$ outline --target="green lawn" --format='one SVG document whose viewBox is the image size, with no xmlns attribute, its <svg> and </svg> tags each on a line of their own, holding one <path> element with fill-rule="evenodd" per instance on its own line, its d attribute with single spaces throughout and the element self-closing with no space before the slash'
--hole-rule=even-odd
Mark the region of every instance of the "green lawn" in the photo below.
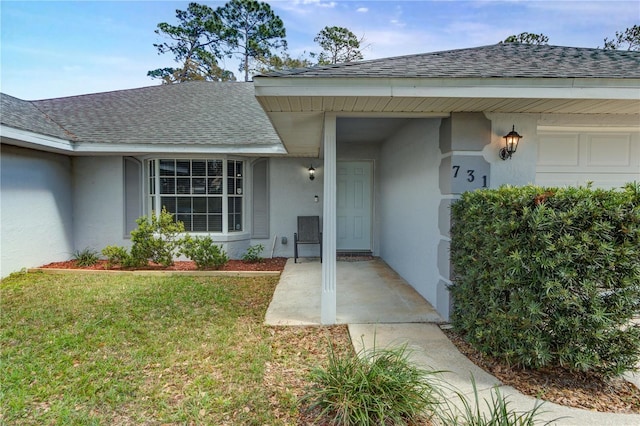
<svg viewBox="0 0 640 426">
<path fill-rule="evenodd" d="M 296 417 L 296 403 L 300 390 L 287 385 L 287 375 L 296 376 L 297 385 L 302 386 L 306 365 L 319 350 L 319 344 L 326 348 L 327 338 L 313 338 L 303 349 L 292 347 L 309 339 L 295 337 L 296 330 L 286 332 L 263 325 L 264 314 L 277 283 L 277 278 L 152 277 L 98 274 L 79 275 L 15 274 L 0 283 L 0 388 L 1 424 L 256 424 L 287 424 Z"/>
</svg>

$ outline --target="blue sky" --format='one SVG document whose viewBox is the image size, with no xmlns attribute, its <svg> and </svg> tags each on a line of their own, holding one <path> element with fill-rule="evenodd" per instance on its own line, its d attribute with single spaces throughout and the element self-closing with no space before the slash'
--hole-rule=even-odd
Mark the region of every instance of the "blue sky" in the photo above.
<svg viewBox="0 0 640 426">
<path fill-rule="evenodd" d="M 509 1 L 378 1 L 274 0 L 269 2 L 274 10 L 284 21 L 290 55 L 295 57 L 305 51 L 320 51 L 312 39 L 326 25 L 344 26 L 365 39 L 365 59 L 479 46 L 497 43 L 510 35 L 522 32 L 543 33 L 550 38 L 550 44 L 583 47 L 602 47 L 604 37 L 613 38 L 616 32 L 640 23 L 640 4 L 637 0 L 627 1 L 513 0 Z M 153 32 L 159 22 L 176 23 L 175 9 L 187 9 L 188 2 L 174 1 L 2 1 L 0 5 L 1 24 L 0 91 L 22 99 L 42 99 L 155 85 L 160 83 L 145 76 L 148 70 L 175 65 L 170 55 L 158 55 L 152 44 L 164 41 Z M 241 78 L 235 59 L 227 59 L 224 65 Z M 225 1 L 199 1 L 215 8 Z"/>
</svg>

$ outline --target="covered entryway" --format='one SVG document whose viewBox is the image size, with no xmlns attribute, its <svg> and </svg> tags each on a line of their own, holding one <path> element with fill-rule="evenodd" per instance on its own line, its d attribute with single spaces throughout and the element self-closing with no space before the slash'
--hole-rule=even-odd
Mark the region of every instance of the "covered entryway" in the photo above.
<svg viewBox="0 0 640 426">
<path fill-rule="evenodd" d="M 340 283 L 337 289 L 336 323 L 344 324 L 411 323 L 441 322 L 445 321 L 430 304 L 381 259 L 362 261 L 337 261 L 337 277 Z M 321 325 L 321 296 L 320 292 L 321 276 L 321 264 L 317 261 L 304 260 L 299 263 L 295 263 L 289 258 L 266 314 L 265 321 L 268 325 Z"/>
</svg>

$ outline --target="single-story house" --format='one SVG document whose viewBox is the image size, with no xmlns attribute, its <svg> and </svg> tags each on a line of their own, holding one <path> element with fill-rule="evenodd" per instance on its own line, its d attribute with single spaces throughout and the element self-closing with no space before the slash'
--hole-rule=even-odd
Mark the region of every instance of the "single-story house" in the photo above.
<svg viewBox="0 0 640 426">
<path fill-rule="evenodd" d="M 292 257 L 297 216 L 320 215 L 323 229 L 322 322 L 335 322 L 336 252 L 370 253 L 383 259 L 446 317 L 449 310 L 449 204 L 463 191 L 506 184 L 583 185 L 612 188 L 640 179 L 640 52 L 507 43 L 488 46 L 275 72 L 254 77 L 253 83 L 194 82 L 28 102 L 3 94 L 1 98 L 1 275 L 69 257 L 74 250 L 127 244 L 136 218 L 165 207 L 185 223 L 188 232 L 212 235 L 232 257 L 239 257 L 250 245 L 263 244 L 267 255 Z M 522 137 L 516 151 L 505 155 L 505 136 L 514 130 Z M 318 256 L 318 246 L 303 246 L 302 256 Z"/>
</svg>

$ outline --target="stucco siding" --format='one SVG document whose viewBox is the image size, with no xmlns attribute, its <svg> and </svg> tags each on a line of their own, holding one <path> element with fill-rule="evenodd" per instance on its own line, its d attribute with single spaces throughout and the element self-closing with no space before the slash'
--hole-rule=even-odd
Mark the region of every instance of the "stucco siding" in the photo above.
<svg viewBox="0 0 640 426">
<path fill-rule="evenodd" d="M 491 144 L 486 146 L 483 151 L 484 158 L 491 163 L 491 187 L 495 188 L 507 184 L 517 186 L 535 183 L 538 138 L 537 129 L 538 114 L 503 114 L 489 113 L 485 114 L 492 124 Z M 512 130 L 513 126 L 522 137 L 515 154 L 508 160 L 501 160 L 498 155 L 499 150 L 504 146 L 504 136 Z"/>
<path fill-rule="evenodd" d="M 271 158 L 269 167 L 270 181 L 270 240 L 252 240 L 253 244 L 262 243 L 265 247 L 264 255 L 270 256 L 274 238 L 276 239 L 274 257 L 294 257 L 294 235 L 297 225 L 297 216 L 314 215 L 320 216 L 322 223 L 323 169 L 321 160 L 315 159 L 291 158 Z M 319 256 L 319 248 L 315 245 L 300 245 L 300 256 Z M 308 174 L 308 169 L 311 163 L 316 170 L 315 179 L 311 181 Z M 282 237 L 287 237 L 287 243 L 282 245 Z M 313 198 L 318 195 L 318 202 Z"/>
<path fill-rule="evenodd" d="M 130 246 L 130 240 L 124 238 L 124 207 L 123 158 L 119 156 L 106 156 L 102 157 L 73 157 L 73 198 L 75 247 L 80 250 L 90 248 L 99 251 L 108 245 L 119 245 Z"/>
<path fill-rule="evenodd" d="M 381 257 L 425 298 L 437 308 L 438 258 L 437 252 L 440 235 L 438 228 L 438 209 L 441 197 L 438 183 L 439 175 L 440 153 L 438 142 L 440 120 L 434 119 L 414 120 L 381 146 L 379 169 L 380 175 Z"/>
<path fill-rule="evenodd" d="M 34 267 L 54 261 L 69 260 L 74 249 L 73 240 L 73 232 L 71 160 L 65 156 L 3 145 L 1 149 L 0 203 L 1 227 L 0 246 L 1 256 L 0 275 L 4 277 L 23 268 Z"/>
</svg>

